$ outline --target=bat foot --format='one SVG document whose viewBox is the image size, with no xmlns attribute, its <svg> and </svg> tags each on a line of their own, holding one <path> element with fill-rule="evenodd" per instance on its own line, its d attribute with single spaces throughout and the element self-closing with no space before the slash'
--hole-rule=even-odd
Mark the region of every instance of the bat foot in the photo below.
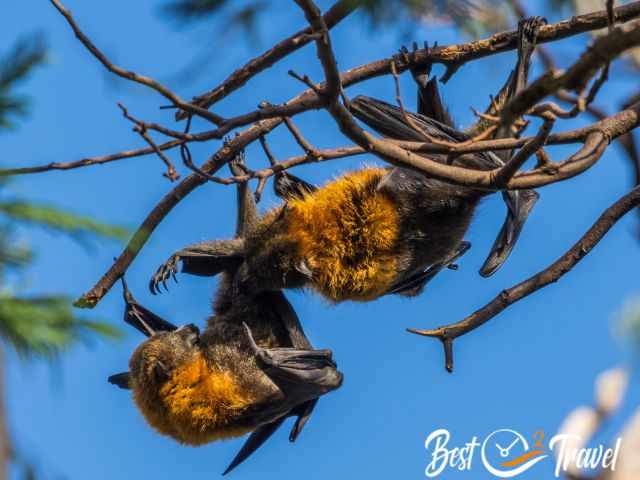
<svg viewBox="0 0 640 480">
<path fill-rule="evenodd" d="M 432 65 L 431 63 L 420 66 L 416 65 L 417 58 L 418 46 L 416 42 L 413 43 L 411 52 L 406 46 L 402 46 L 399 50 L 399 52 L 403 62 L 408 65 L 415 82 L 422 88 L 424 89 L 429 79 Z M 424 50 L 430 51 L 429 43 L 425 40 L 424 45 Z"/>
<path fill-rule="evenodd" d="M 531 43 L 531 44 L 535 44 L 541 27 L 547 24 L 547 19 L 543 17 L 539 16 L 533 16 L 519 20 L 518 27 L 519 37 Z"/>
<path fill-rule="evenodd" d="M 178 271 L 178 264 L 180 260 L 180 256 L 174 255 L 168 259 L 168 261 L 161 265 L 151 279 L 149 285 L 150 292 L 155 295 L 161 292 L 160 283 L 164 286 L 165 290 L 168 291 L 167 280 L 172 277 L 177 284 L 177 280 L 176 275 Z"/>
</svg>

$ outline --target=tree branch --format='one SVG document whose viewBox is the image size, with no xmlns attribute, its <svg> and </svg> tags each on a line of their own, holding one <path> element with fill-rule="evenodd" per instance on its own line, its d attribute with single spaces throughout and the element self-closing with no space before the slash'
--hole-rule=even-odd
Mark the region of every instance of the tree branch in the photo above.
<svg viewBox="0 0 640 480">
<path fill-rule="evenodd" d="M 123 159 L 133 158 L 147 155 L 155 153 L 155 149 L 151 147 L 123 151 L 109 155 L 88 157 L 75 161 L 63 163 L 59 162 L 53 162 L 37 166 L 0 169 L 0 177 L 12 175 L 20 175 L 47 172 L 57 170 L 68 170 L 88 166 L 104 164 Z M 156 146 L 162 151 L 174 148 L 182 143 L 180 140 L 173 140 Z"/>
<path fill-rule="evenodd" d="M 364 151 L 370 151 L 391 162 L 418 169 L 435 177 L 457 183 L 495 187 L 490 177 L 497 172 L 478 172 L 440 164 L 411 153 L 391 141 L 377 139 L 360 129 L 347 109 L 339 101 L 341 88 L 379 75 L 390 73 L 388 59 L 359 67 L 340 74 L 331 48 L 327 24 L 312 1 L 296 0 L 303 9 L 312 27 L 313 36 L 325 73 L 326 83 L 305 91 L 282 105 L 271 106 L 226 120 L 217 117 L 218 129 L 194 135 L 192 139 L 217 138 L 235 128 L 257 121 L 219 150 L 202 165 L 201 170 L 209 175 L 215 173 L 240 150 L 278 126 L 283 119 L 311 109 L 326 107 L 334 117 L 343 132 L 348 132 Z M 594 125 L 592 129 L 580 129 L 573 132 L 574 139 L 580 136 L 585 145 L 579 152 L 560 164 L 556 175 L 550 176 L 548 172 L 533 171 L 518 174 L 508 182 L 507 188 L 529 188 L 537 183 L 542 185 L 577 174 L 592 165 L 603 153 L 609 140 L 636 127 L 639 121 L 638 106 L 627 110 Z M 191 174 L 183 180 L 156 205 L 137 231 L 125 250 L 95 286 L 78 300 L 76 306 L 93 307 L 126 270 L 155 228 L 179 201 L 207 180 L 199 175 Z M 430 61 L 445 63 L 466 61 L 514 48 L 516 44 L 515 32 L 507 32 L 499 45 L 494 43 L 480 44 L 476 42 L 426 51 L 422 61 L 417 54 L 417 63 Z M 546 26 L 541 33 L 542 42 L 606 26 L 606 12 L 574 18 L 572 22 Z M 618 21 L 640 15 L 640 1 L 615 10 Z M 130 74 L 110 64 L 83 35 L 78 37 L 108 69 L 119 75 Z M 137 81 L 147 78 L 133 74 L 125 77 Z M 175 140 L 171 146 L 184 144 L 185 140 Z M 150 80 L 148 86 L 157 90 L 157 84 Z M 404 64 L 399 66 L 399 70 L 409 68 Z M 466 47 L 475 46 L 475 53 Z M 198 114 L 198 110 L 183 109 Z M 59 4 L 58 0 L 50 0 L 55 4 Z M 461 56 L 451 55 L 457 51 Z M 573 141 L 566 136 L 564 141 Z"/>
<path fill-rule="evenodd" d="M 442 341 L 445 347 L 446 354 L 445 358 L 448 371 L 452 371 L 453 361 L 451 346 L 455 339 L 476 329 L 500 313 L 511 305 L 542 288 L 557 281 L 567 273 L 591 251 L 616 223 L 627 213 L 634 208 L 640 206 L 640 185 L 636 187 L 621 198 L 606 210 L 585 234 L 563 255 L 551 265 L 528 279 L 508 289 L 504 290 L 486 305 L 464 319 L 456 323 L 431 330 L 408 329 L 409 332 L 424 336 L 436 338 Z"/>
<path fill-rule="evenodd" d="M 128 71 L 112 63 L 108 59 L 81 30 L 75 21 L 69 10 L 66 9 L 59 0 L 49 0 L 66 20 L 79 40 L 108 70 L 117 75 L 128 80 L 142 84 L 156 91 L 169 100 L 177 107 L 193 114 L 198 115 L 210 121 L 215 124 L 219 124 L 224 121 L 221 117 L 207 110 L 184 101 L 169 89 L 157 81 L 149 77 L 138 74 L 132 71 Z"/>
<path fill-rule="evenodd" d="M 577 62 L 565 72 L 551 71 L 542 76 L 522 91 L 506 104 L 500 113 L 500 125 L 509 125 L 535 105 L 549 95 L 553 94 L 561 89 L 573 90 L 580 93 L 585 89 L 587 84 L 596 72 L 622 53 L 640 44 L 640 22 L 635 22 L 631 24 L 618 27 L 609 33 L 596 39 L 587 51 L 583 53 Z"/>
<path fill-rule="evenodd" d="M 208 108 L 229 95 L 241 87 L 254 76 L 269 68 L 282 59 L 306 45 L 314 39 L 310 37 L 311 28 L 307 27 L 275 45 L 263 54 L 253 59 L 235 71 L 220 84 L 208 92 L 197 96 L 192 99 L 192 103 L 203 108 Z M 356 9 L 356 3 L 350 0 L 339 0 L 324 14 L 324 20 L 327 28 L 331 29 Z M 183 111 L 176 114 L 176 119 L 180 120 L 186 117 Z"/>
<path fill-rule="evenodd" d="M 155 229 L 166 216 L 181 200 L 195 189 L 207 182 L 199 175 L 194 173 L 186 177 L 166 195 L 159 202 L 146 217 L 125 248 L 109 269 L 100 279 L 92 289 L 83 295 L 73 305 L 80 308 L 93 308 L 104 296 L 126 271 L 139 252 Z M 224 145 L 201 167 L 204 172 L 211 174 L 216 172 L 248 145 L 280 124 L 282 120 L 272 119 L 254 125 L 244 131 Z"/>
</svg>

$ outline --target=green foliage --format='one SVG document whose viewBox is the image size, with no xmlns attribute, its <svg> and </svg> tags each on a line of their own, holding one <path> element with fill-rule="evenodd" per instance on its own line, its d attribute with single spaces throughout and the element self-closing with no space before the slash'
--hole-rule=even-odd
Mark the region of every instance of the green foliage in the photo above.
<svg viewBox="0 0 640 480">
<path fill-rule="evenodd" d="M 46 47 L 42 37 L 38 34 L 20 38 L 5 55 L 0 58 L 0 130 L 13 127 L 11 118 L 15 116 L 25 116 L 28 112 L 28 99 L 23 96 L 17 95 L 13 91 L 18 84 L 28 78 L 36 66 L 41 65 L 46 59 Z"/>
<path fill-rule="evenodd" d="M 51 358 L 79 341 L 88 341 L 91 335 L 112 338 L 119 336 L 119 331 L 108 324 L 94 320 L 79 318 L 74 315 L 70 298 L 58 295 L 46 295 L 35 297 L 21 297 L 8 292 L 6 288 L 0 295 L 0 337 L 26 357 L 37 356 Z M 16 245 L 13 234 L 14 229 L 23 224 L 36 225 L 64 233 L 84 242 L 87 236 L 97 236 L 121 240 L 125 240 L 129 233 L 126 229 L 97 222 L 91 219 L 45 205 L 40 205 L 17 199 L 0 201 L 0 264 L 0 284 L 6 284 L 6 274 L 9 269 L 20 271 L 29 265 L 33 258 L 32 250 L 27 245 Z M 29 76 L 36 67 L 46 60 L 46 48 L 41 35 L 32 35 L 18 40 L 0 60 L 0 131 L 13 127 L 12 118 L 28 114 L 28 99 L 15 93 L 15 88 Z M 2 179 L 0 187 L 5 185 L 7 179 Z"/>
<path fill-rule="evenodd" d="M 85 234 L 92 234 L 125 241 L 130 233 L 127 229 L 117 226 L 102 224 L 86 217 L 80 216 L 51 207 L 20 201 L 11 201 L 9 202 L 0 202 L 0 212 L 15 220 L 25 223 L 35 224 L 69 234 L 75 237 Z"/>
<path fill-rule="evenodd" d="M 57 295 L 46 295 L 35 297 L 24 297 L 5 292 L 0 294 L 0 337 L 25 357 L 37 357 L 54 358 L 63 350 L 80 341 L 88 341 L 91 336 L 113 338 L 119 336 L 119 330 L 103 322 L 75 317 L 72 307 L 72 302 L 69 297 Z M 88 218 L 66 212 L 47 206 L 37 205 L 22 201 L 15 200 L 0 202 L 0 213 L 4 214 L 4 221 L 0 225 L 0 283 L 4 280 L 7 269 L 21 270 L 30 264 L 33 256 L 30 248 L 15 244 L 12 233 L 18 225 L 31 224 L 42 226 L 71 235 L 74 238 L 84 240 L 87 235 L 95 235 L 109 238 L 124 239 L 128 234 L 127 230 L 120 227 L 102 224 Z"/>
<path fill-rule="evenodd" d="M 88 341 L 91 335 L 96 333 L 104 337 L 116 338 L 120 336 L 119 330 L 105 323 L 91 320 L 78 319 L 74 316 L 69 298 L 62 296 L 45 296 L 26 298 L 21 298 L 3 294 L 0 298 L 0 335 L 7 341 L 21 354 L 27 356 L 35 355 L 45 357 L 53 357 L 61 351 L 79 341 Z"/>
<path fill-rule="evenodd" d="M 91 336 L 115 338 L 120 335 L 119 330 L 106 323 L 94 320 L 79 318 L 73 314 L 71 297 L 56 295 L 45 295 L 34 297 L 26 297 L 14 295 L 8 291 L 0 292 L 0 337 L 24 357 L 36 357 L 54 358 L 63 350 L 80 341 L 88 341 Z M 0 211 L 6 215 L 4 221 L 0 226 L 0 283 L 4 283 L 8 269 L 21 271 L 30 264 L 33 257 L 31 249 L 24 245 L 16 245 L 12 233 L 17 226 L 26 223 L 40 225 L 70 234 L 76 238 L 80 235 L 92 234 L 114 238 L 123 238 L 127 232 L 122 228 L 101 224 L 89 219 L 52 208 L 30 204 L 26 202 L 14 201 L 0 203 Z"/>
</svg>

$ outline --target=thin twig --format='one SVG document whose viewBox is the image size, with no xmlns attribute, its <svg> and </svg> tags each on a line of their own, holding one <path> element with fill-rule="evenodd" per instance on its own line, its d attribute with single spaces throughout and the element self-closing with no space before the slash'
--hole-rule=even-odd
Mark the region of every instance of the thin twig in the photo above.
<svg viewBox="0 0 640 480">
<path fill-rule="evenodd" d="M 69 170 L 88 166 L 99 165 L 125 159 L 140 157 L 156 153 L 154 148 L 149 147 L 123 151 L 108 155 L 88 157 L 83 158 L 79 160 L 68 162 L 53 162 L 41 165 L 29 167 L 18 167 L 14 168 L 0 169 L 0 177 L 14 175 L 21 175 L 46 172 L 60 170 Z M 156 146 L 163 151 L 172 149 L 183 143 L 179 140 L 174 140 Z"/>
<path fill-rule="evenodd" d="M 394 142 L 376 139 L 359 128 L 346 108 L 339 101 L 343 88 L 379 75 L 389 74 L 389 59 L 354 68 L 340 75 L 332 52 L 327 25 L 312 1 L 297 0 L 310 21 L 317 49 L 325 71 L 326 83 L 317 85 L 317 89 L 327 93 L 320 97 L 310 88 L 283 105 L 273 106 L 219 122 L 228 130 L 218 128 L 215 135 L 222 135 L 234 128 L 255 122 L 228 145 L 224 146 L 200 167 L 206 173 L 212 175 L 242 149 L 280 124 L 283 116 L 292 116 L 311 109 L 328 107 L 343 132 L 347 133 L 365 151 L 372 151 L 386 160 L 426 172 L 433 171 L 436 177 L 446 180 L 453 177 L 454 183 L 491 182 L 484 177 L 467 177 L 468 172 L 427 160 L 397 146 Z M 638 122 L 638 106 L 633 107 L 610 118 L 611 122 L 599 122 L 596 126 L 597 130 L 584 130 L 580 133 L 585 143 L 580 151 L 560 164 L 560 173 L 551 180 L 539 172 L 521 172 L 509 182 L 508 188 L 528 188 L 527 183 L 552 183 L 559 178 L 567 178 L 589 167 L 602 155 L 609 140 L 634 128 Z M 181 181 L 150 213 L 118 259 L 96 285 L 79 300 L 78 305 L 92 307 L 99 301 L 128 267 L 155 228 L 178 202 L 206 180 L 194 173 Z M 505 32 L 481 41 L 429 50 L 417 55 L 416 64 L 441 63 L 458 66 L 465 62 L 515 48 L 517 44 L 516 32 Z M 539 37 L 540 42 L 561 38 L 605 26 L 606 16 L 599 13 L 574 18 L 570 21 L 542 27 Z M 622 22 L 640 15 L 640 1 L 615 9 L 616 20 Z M 409 67 L 400 65 L 399 72 Z M 616 34 L 617 28 L 610 35 Z"/>
<path fill-rule="evenodd" d="M 615 29 L 595 40 L 588 50 L 583 53 L 577 62 L 565 72 L 549 72 L 532 83 L 518 94 L 504 106 L 500 113 L 501 125 L 509 125 L 517 118 L 524 114 L 547 96 L 553 94 L 561 89 L 565 89 L 582 92 L 594 74 L 623 52 L 640 44 L 640 22 L 634 22 Z"/>
<path fill-rule="evenodd" d="M 219 85 L 208 92 L 193 98 L 192 103 L 206 109 L 221 100 L 244 85 L 253 77 L 299 49 L 315 39 L 311 32 L 311 28 L 307 27 L 275 45 L 267 51 L 236 70 Z M 350 0 L 339 0 L 323 15 L 327 28 L 331 29 L 355 10 L 357 4 Z M 176 117 L 179 121 L 185 117 L 184 113 L 179 111 Z"/>
<path fill-rule="evenodd" d="M 296 141 L 307 155 L 309 157 L 317 161 L 322 160 L 318 149 L 314 148 L 305 138 L 290 118 L 285 117 L 284 120 L 285 124 Z"/>
<path fill-rule="evenodd" d="M 135 124 L 134 131 L 138 133 L 150 146 L 167 167 L 167 171 L 162 174 L 172 182 L 178 180 L 180 176 L 175 169 L 171 161 L 163 152 L 148 134 L 147 128 L 145 124 L 130 115 L 126 107 L 122 103 L 117 103 L 118 107 L 122 110 L 123 116 Z"/>
<path fill-rule="evenodd" d="M 544 121 L 536 136 L 524 145 L 504 166 L 499 169 L 494 178 L 494 183 L 498 186 L 506 186 L 513 177 L 529 158 L 543 146 L 545 145 L 555 122 L 555 117 L 548 113 L 544 117 Z"/>
<path fill-rule="evenodd" d="M 69 10 L 66 9 L 59 0 L 49 0 L 66 20 L 82 44 L 111 72 L 121 77 L 144 85 L 156 91 L 169 100 L 176 106 L 183 110 L 200 116 L 218 125 L 225 121 L 221 117 L 205 109 L 184 101 L 169 89 L 157 81 L 149 77 L 138 74 L 132 71 L 128 71 L 112 63 L 95 45 L 83 32 L 75 21 Z"/>
</svg>

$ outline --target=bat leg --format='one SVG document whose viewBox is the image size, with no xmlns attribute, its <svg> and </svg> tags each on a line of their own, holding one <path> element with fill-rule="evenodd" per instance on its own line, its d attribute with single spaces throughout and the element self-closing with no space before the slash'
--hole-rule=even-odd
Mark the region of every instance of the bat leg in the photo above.
<svg viewBox="0 0 640 480">
<path fill-rule="evenodd" d="M 258 223 L 259 219 L 255 198 L 249 187 L 248 182 L 237 183 L 237 209 L 236 236 L 242 238 L 246 237 L 250 232 L 254 231 Z M 244 175 L 250 172 L 246 165 L 244 151 L 240 151 L 228 164 L 229 168 L 233 176 L 239 176 Z"/>
<path fill-rule="evenodd" d="M 529 17 L 518 21 L 518 38 L 517 61 L 515 69 L 510 74 L 504 85 L 492 99 L 491 104 L 485 109 L 484 113 L 492 117 L 500 114 L 500 110 L 505 104 L 526 87 L 531 59 L 535 48 L 540 27 L 546 24 L 546 19 L 539 17 Z M 472 137 L 477 135 L 493 125 L 492 121 L 480 118 L 473 126 L 465 131 Z M 506 138 L 519 135 L 519 131 L 513 131 L 512 125 L 498 130 L 493 138 Z M 508 149 L 497 153 L 505 162 L 512 155 Z"/>
<path fill-rule="evenodd" d="M 167 289 L 167 281 L 171 276 L 177 281 L 175 276 L 178 271 L 178 263 L 182 261 L 182 272 L 199 276 L 213 276 L 225 271 L 235 271 L 243 260 L 244 241 L 240 238 L 230 240 L 221 240 L 207 241 L 188 246 L 172 255 L 165 263 L 160 266 L 150 281 L 149 288 L 153 294 L 161 293 L 160 283 Z"/>
<path fill-rule="evenodd" d="M 169 331 L 173 331 L 178 328 L 171 323 L 163 319 L 138 303 L 129 290 L 124 277 L 121 278 L 123 289 L 123 295 L 125 303 L 124 321 L 135 328 L 146 336 L 149 337 L 158 332 Z"/>
<path fill-rule="evenodd" d="M 177 330 L 178 327 L 158 316 L 138 303 L 129 290 L 123 275 L 121 279 L 123 287 L 123 295 L 125 303 L 124 321 L 135 328 L 146 336 L 149 337 L 159 332 L 172 331 Z M 130 389 L 130 372 L 122 372 L 108 377 L 108 382 L 122 389 Z"/>
<path fill-rule="evenodd" d="M 514 83 L 511 95 L 513 97 L 526 87 L 528 80 L 529 68 L 531 63 L 531 59 L 536 47 L 538 35 L 541 27 L 547 24 L 547 20 L 543 17 L 539 16 L 534 16 L 522 19 L 518 22 L 518 60 L 516 65 Z"/>
<path fill-rule="evenodd" d="M 523 190 L 519 191 L 511 191 L 503 192 L 503 197 L 508 208 L 507 215 L 502 227 L 494 243 L 488 256 L 480 270 L 480 275 L 484 277 L 489 277 L 499 269 L 509 256 L 515 245 L 519 237 L 525 223 L 533 207 L 539 198 L 539 194 L 533 190 Z"/>
<path fill-rule="evenodd" d="M 316 191 L 317 187 L 309 183 L 298 177 L 284 171 L 280 171 L 275 175 L 274 188 L 275 194 L 280 198 L 284 200 L 292 198 L 300 199 L 301 198 Z"/>
<path fill-rule="evenodd" d="M 471 242 L 462 241 L 453 253 L 441 262 L 432 265 L 423 271 L 413 275 L 397 283 L 389 290 L 388 294 L 397 294 L 405 296 L 415 296 L 421 294 L 427 283 L 431 280 L 444 268 L 454 268 L 455 262 L 471 248 Z"/>
<path fill-rule="evenodd" d="M 425 65 L 419 66 L 414 63 L 415 57 L 419 46 L 414 41 L 411 53 L 405 45 L 400 48 L 400 54 L 404 59 L 410 63 L 410 71 L 414 80 L 418 86 L 419 92 L 426 87 L 428 81 L 430 76 L 432 66 L 431 62 Z M 424 41 L 424 49 L 429 50 L 428 42 Z M 418 98 L 418 102 L 420 105 L 420 95 Z"/>
<path fill-rule="evenodd" d="M 502 192 L 508 210 L 506 218 L 487 258 L 480 270 L 480 275 L 487 277 L 496 272 L 507 259 L 515 245 L 526 221 L 534 205 L 539 198 L 539 194 L 532 190 Z M 531 58 L 534 52 L 540 27 L 547 23 L 543 17 L 530 17 L 518 21 L 518 59 L 515 70 L 511 74 L 507 83 L 498 95 L 499 100 L 493 108 L 502 106 L 526 87 L 527 83 Z M 510 125 L 498 130 L 494 138 L 507 138 L 519 135 L 520 131 L 513 131 Z M 506 150 L 496 153 L 504 162 L 513 156 L 513 151 Z"/>
<path fill-rule="evenodd" d="M 431 118 L 439 122 L 452 127 L 453 123 L 451 118 L 445 106 L 439 91 L 437 77 L 430 78 L 432 64 L 417 67 L 412 61 L 417 51 L 417 44 L 413 43 L 413 52 L 409 53 L 407 48 L 403 46 L 400 50 L 401 55 L 411 61 L 410 72 L 417 86 L 417 112 L 421 115 Z M 429 44 L 425 41 L 424 48 L 429 51 Z"/>
</svg>

